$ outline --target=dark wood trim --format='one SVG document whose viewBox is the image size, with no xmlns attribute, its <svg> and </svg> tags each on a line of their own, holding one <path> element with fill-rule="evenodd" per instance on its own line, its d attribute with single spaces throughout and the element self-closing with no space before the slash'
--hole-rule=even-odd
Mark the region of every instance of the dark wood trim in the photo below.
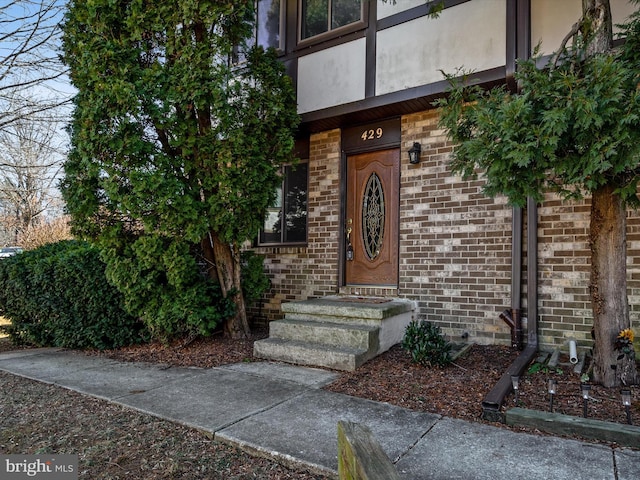
<svg viewBox="0 0 640 480">
<path fill-rule="evenodd" d="M 445 80 L 429 84 L 386 94 L 303 114 L 301 116 L 302 123 L 300 129 L 300 135 L 337 128 L 347 125 L 362 124 L 386 118 L 427 110 L 433 108 L 433 101 L 437 98 L 443 96 L 449 88 L 449 83 Z M 498 67 L 489 70 L 473 73 L 470 83 L 488 87 L 486 88 L 505 83 L 505 67 Z"/>
<path fill-rule="evenodd" d="M 347 185 L 346 177 L 347 171 L 347 154 L 341 151 L 340 166 L 340 218 L 339 234 L 340 238 L 338 252 L 339 256 L 338 263 L 338 288 L 345 286 L 345 267 L 346 257 L 345 238 L 346 232 L 345 228 L 346 216 L 346 200 L 345 202 L 347 191 L 346 189 Z"/>
<path fill-rule="evenodd" d="M 296 46 L 294 54 L 297 56 L 301 56 L 320 51 L 346 43 L 362 38 L 365 38 L 367 29 L 361 28 L 359 30 L 332 38 L 328 38 L 320 43 L 301 45 Z"/>
<path fill-rule="evenodd" d="M 286 0 L 286 10 L 285 14 L 286 22 L 284 26 L 285 28 L 285 49 L 287 54 L 294 51 L 296 47 L 297 35 L 297 0 Z"/>
<path fill-rule="evenodd" d="M 376 55 L 377 45 L 377 31 L 376 27 L 377 11 L 377 1 L 370 1 L 369 11 L 368 26 L 366 33 L 365 86 L 365 98 L 375 97 L 375 93 L 377 65 L 377 59 Z"/>
<path fill-rule="evenodd" d="M 505 73 L 507 85 L 510 90 L 515 91 L 517 87 L 514 76 L 516 70 L 517 50 L 517 38 L 518 34 L 516 22 L 517 16 L 517 8 L 518 0 L 507 0 L 506 7 L 506 52 Z"/>
<path fill-rule="evenodd" d="M 349 155 L 399 147 L 401 144 L 401 119 L 397 117 L 386 119 L 381 119 L 372 123 L 350 126 L 342 129 L 341 136 L 341 149 Z M 369 133 L 366 139 L 362 137 L 365 132 Z"/>
<path fill-rule="evenodd" d="M 310 153 L 310 141 L 309 137 L 302 138 L 296 139 L 294 147 L 294 156 L 304 161 L 308 161 Z"/>
<path fill-rule="evenodd" d="M 286 74 L 291 78 L 293 86 L 296 90 L 296 94 L 297 96 L 298 76 L 298 57 L 292 57 L 290 58 L 282 58 L 280 59 L 285 67 Z"/>
<path fill-rule="evenodd" d="M 517 61 L 522 60 L 529 59 L 531 55 L 531 0 L 507 0 L 507 15 L 506 70 L 506 78 L 507 86 L 513 91 L 517 91 L 517 86 L 514 77 L 517 67 Z"/>
<path fill-rule="evenodd" d="M 377 23 L 377 29 L 378 31 L 393 27 L 412 20 L 428 15 L 432 6 L 433 6 L 443 0 L 434 0 L 426 2 L 426 3 L 379 20 Z M 472 0 L 444 0 L 444 8 L 447 9 L 467 2 Z"/>
<path fill-rule="evenodd" d="M 531 0 L 518 0 L 517 15 L 517 59 L 529 59 L 532 53 L 531 46 Z"/>
</svg>

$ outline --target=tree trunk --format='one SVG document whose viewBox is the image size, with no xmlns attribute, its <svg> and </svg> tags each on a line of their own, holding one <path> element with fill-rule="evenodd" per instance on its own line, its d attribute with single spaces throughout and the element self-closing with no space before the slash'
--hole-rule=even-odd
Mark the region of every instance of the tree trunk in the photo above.
<svg viewBox="0 0 640 480">
<path fill-rule="evenodd" d="M 609 0 L 582 0 L 583 21 L 582 26 L 582 33 L 587 42 L 585 56 L 588 58 L 598 54 L 607 52 L 611 49 L 613 36 L 612 33 L 612 20 Z"/>
<path fill-rule="evenodd" d="M 224 298 L 231 298 L 235 306 L 235 315 L 227 319 L 224 324 L 224 332 L 225 336 L 235 339 L 248 338 L 250 331 L 247 318 L 245 304 L 241 284 L 241 268 L 240 253 L 238 248 L 231 245 L 220 240 L 217 235 L 212 232 L 209 237 L 211 250 L 213 254 L 213 261 L 215 265 L 215 270 Z"/>
<path fill-rule="evenodd" d="M 630 327 L 629 310 L 627 296 L 626 263 L 626 211 L 624 203 L 618 194 L 614 193 L 614 185 L 605 185 L 594 191 L 592 196 L 590 230 L 591 262 L 591 271 L 590 292 L 593 312 L 594 356 L 593 380 L 606 387 L 615 387 L 638 383 L 634 355 L 621 355 L 622 351 L 616 349 L 616 338 L 621 331 Z"/>
</svg>

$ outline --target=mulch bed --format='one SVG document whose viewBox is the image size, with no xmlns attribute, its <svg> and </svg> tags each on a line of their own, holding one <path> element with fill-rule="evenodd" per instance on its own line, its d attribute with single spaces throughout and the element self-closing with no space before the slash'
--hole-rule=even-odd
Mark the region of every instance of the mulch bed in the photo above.
<svg viewBox="0 0 640 480">
<path fill-rule="evenodd" d="M 412 363 L 408 354 L 397 345 L 368 362 L 354 372 L 342 372 L 337 380 L 325 388 L 331 391 L 388 403 L 419 411 L 430 412 L 470 421 L 481 421 L 481 402 L 519 353 L 509 347 L 493 345 L 487 346 L 473 345 L 450 366 L 428 368 Z M 197 339 L 187 344 L 182 340 L 170 344 L 154 343 L 101 352 L 93 351 L 85 352 L 92 355 L 103 355 L 122 361 L 137 361 L 207 368 L 234 363 L 260 360 L 253 358 L 253 341 L 267 337 L 266 330 L 256 330 L 248 340 L 232 340 L 217 336 Z M 548 411 L 550 404 L 547 390 L 548 378 L 555 378 L 558 382 L 557 394 L 554 398 L 554 412 L 582 417 L 583 403 L 580 388 L 580 375 L 573 372 L 573 366 L 564 367 L 561 362 L 558 369 L 542 369 L 535 373 L 527 373 L 520 379 L 519 407 Z M 626 424 L 627 419 L 618 390 L 593 385 L 587 410 L 589 418 Z M 633 385 L 631 414 L 633 423 L 640 426 L 640 387 Z M 507 397 L 503 409 L 512 407 L 515 403 L 512 395 Z M 0 341 L 0 352 L 4 347 L 5 341 Z"/>
</svg>

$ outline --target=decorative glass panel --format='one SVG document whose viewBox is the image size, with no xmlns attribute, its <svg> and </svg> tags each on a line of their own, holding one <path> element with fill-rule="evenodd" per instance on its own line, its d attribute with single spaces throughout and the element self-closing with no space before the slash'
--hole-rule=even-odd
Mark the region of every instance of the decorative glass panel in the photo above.
<svg viewBox="0 0 640 480">
<path fill-rule="evenodd" d="M 379 255 L 383 240 L 385 216 L 385 211 L 384 194 L 381 181 L 376 173 L 372 173 L 367 182 L 363 196 L 362 225 L 362 235 L 366 254 L 370 260 L 373 260 Z"/>
</svg>

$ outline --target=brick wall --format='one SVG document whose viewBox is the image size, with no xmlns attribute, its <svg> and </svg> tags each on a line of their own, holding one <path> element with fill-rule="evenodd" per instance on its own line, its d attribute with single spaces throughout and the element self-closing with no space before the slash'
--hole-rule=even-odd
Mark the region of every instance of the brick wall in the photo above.
<svg viewBox="0 0 640 480">
<path fill-rule="evenodd" d="M 588 237 L 590 206 L 585 202 L 566 202 L 549 195 L 547 200 L 538 209 L 538 282 L 539 342 L 544 345 L 562 344 L 570 338 L 580 341 L 589 340 L 592 321 L 588 287 L 590 272 L 590 257 Z"/>
<path fill-rule="evenodd" d="M 439 324 L 444 332 L 458 341 L 463 334 L 468 334 L 470 339 L 479 343 L 510 343 L 510 331 L 499 318 L 499 314 L 510 305 L 511 239 L 511 210 L 503 199 L 490 199 L 481 193 L 481 181 L 466 181 L 451 175 L 448 165 L 451 146 L 437 125 L 438 117 L 436 112 L 430 111 L 404 117 L 402 121 L 403 151 L 416 140 L 423 145 L 422 162 L 415 166 L 403 160 L 401 175 L 400 294 L 418 300 L 420 317 Z"/>
<path fill-rule="evenodd" d="M 340 194 L 340 129 L 313 135 L 310 140 L 308 211 L 308 247 L 257 248 L 257 252 L 265 255 L 265 263 L 273 288 L 260 306 L 251 310 L 265 321 L 280 318 L 280 304 L 284 301 L 311 298 L 338 293 L 397 296 L 417 301 L 418 317 L 437 323 L 452 339 L 458 341 L 465 333 L 470 341 L 487 344 L 510 344 L 510 330 L 498 315 L 511 306 L 511 232 L 512 210 L 504 198 L 489 199 L 481 191 L 482 181 L 465 181 L 449 173 L 448 160 L 452 148 L 437 125 L 437 112 L 428 111 L 402 117 L 402 136 L 400 210 L 400 273 L 398 289 L 370 288 L 351 289 L 339 286 L 338 273 Z M 538 209 L 538 315 L 540 345 L 547 349 L 564 344 L 568 338 L 575 338 L 581 347 L 590 342 L 591 314 L 588 286 L 590 264 L 588 239 L 589 201 L 566 202 L 550 196 Z M 628 254 L 629 297 L 633 326 L 640 319 L 640 215 L 630 212 L 628 222 Z M 527 312 L 526 283 L 526 231 L 523 231 L 522 296 L 525 325 Z M 422 144 L 422 161 L 417 165 L 409 164 L 406 153 L 415 140 Z"/>
<path fill-rule="evenodd" d="M 539 341 L 543 347 L 562 346 L 570 339 L 575 339 L 582 346 L 591 346 L 592 313 L 589 292 L 590 265 L 589 232 L 590 200 L 586 199 L 581 201 L 563 201 L 549 194 L 544 204 L 539 207 L 538 232 L 539 245 L 538 252 L 538 279 Z M 638 333 L 638 323 L 640 319 L 640 216 L 636 211 L 629 209 L 627 217 L 627 267 L 628 295 L 632 324 Z"/>
<path fill-rule="evenodd" d="M 338 283 L 339 222 L 340 202 L 340 129 L 311 135 L 309 159 L 308 220 L 308 247 L 260 247 L 255 249 L 257 253 L 265 256 L 265 267 L 272 284 L 271 290 L 261 303 L 249 310 L 249 314 L 254 316 L 254 320 L 270 321 L 281 317 L 280 304 L 284 301 L 321 297 L 325 295 L 337 293 Z"/>
</svg>

